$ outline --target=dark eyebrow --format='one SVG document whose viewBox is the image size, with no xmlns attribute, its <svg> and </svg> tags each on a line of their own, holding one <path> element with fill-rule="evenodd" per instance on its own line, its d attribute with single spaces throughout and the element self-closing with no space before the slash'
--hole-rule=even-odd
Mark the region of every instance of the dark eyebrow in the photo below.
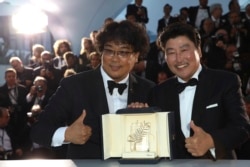
<svg viewBox="0 0 250 167">
<path fill-rule="evenodd" d="M 178 48 L 182 49 L 189 48 L 191 46 L 188 44 L 184 44 Z M 167 48 L 165 51 L 167 52 L 175 49 L 171 48 Z"/>
<path fill-rule="evenodd" d="M 185 44 L 179 47 L 182 49 L 185 48 L 189 48 L 191 46 L 189 44 Z"/>
<path fill-rule="evenodd" d="M 165 51 L 167 52 L 175 49 L 171 48 L 167 48 Z"/>
<path fill-rule="evenodd" d="M 115 46 L 119 46 L 120 49 L 131 49 L 131 47 L 129 45 L 125 44 L 119 44 Z M 105 47 L 111 47 L 111 49 L 113 45 L 112 45 L 108 43 L 103 46 Z"/>
</svg>

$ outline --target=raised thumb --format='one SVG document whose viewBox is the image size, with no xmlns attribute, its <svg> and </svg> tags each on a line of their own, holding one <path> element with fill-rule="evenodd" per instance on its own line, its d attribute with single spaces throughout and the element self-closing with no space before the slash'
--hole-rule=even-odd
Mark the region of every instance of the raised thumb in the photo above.
<svg viewBox="0 0 250 167">
<path fill-rule="evenodd" d="M 86 116 L 86 111 L 84 109 L 82 113 L 75 122 L 82 123 L 83 123 L 84 120 Z"/>
<path fill-rule="evenodd" d="M 195 125 L 194 121 L 192 120 L 190 123 L 190 127 L 194 132 L 195 133 L 199 132 L 200 127 L 199 129 L 199 127 Z"/>
</svg>

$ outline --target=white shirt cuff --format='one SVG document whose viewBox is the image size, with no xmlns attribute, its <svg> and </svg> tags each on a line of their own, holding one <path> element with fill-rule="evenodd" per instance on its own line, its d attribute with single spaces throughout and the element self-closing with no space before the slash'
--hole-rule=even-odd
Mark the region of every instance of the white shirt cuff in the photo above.
<svg viewBox="0 0 250 167">
<path fill-rule="evenodd" d="M 31 94 L 32 93 L 28 93 L 26 97 L 26 100 L 28 103 L 31 102 L 31 101 L 33 97 Z"/>
<path fill-rule="evenodd" d="M 54 134 L 52 138 L 51 146 L 55 147 L 62 146 L 63 144 L 67 144 L 70 142 L 64 142 L 65 137 L 63 136 L 65 136 L 65 132 L 67 128 L 68 127 L 61 127 L 57 129 Z"/>
<path fill-rule="evenodd" d="M 211 148 L 210 151 L 211 155 L 215 158 L 216 158 L 215 149 L 216 148 Z"/>
</svg>

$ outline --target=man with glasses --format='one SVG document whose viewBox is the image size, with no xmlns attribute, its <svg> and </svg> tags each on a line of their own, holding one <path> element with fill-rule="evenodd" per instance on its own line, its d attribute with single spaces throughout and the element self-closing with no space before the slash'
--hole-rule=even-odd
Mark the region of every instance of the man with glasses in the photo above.
<svg viewBox="0 0 250 167">
<path fill-rule="evenodd" d="M 84 158 L 102 158 L 101 124 L 100 120 L 102 114 L 111 113 L 115 113 L 119 109 L 127 107 L 131 102 L 135 107 L 145 106 L 150 89 L 154 86 L 154 83 L 139 77 L 131 73 L 131 71 L 138 60 L 139 55 L 147 52 L 149 46 L 148 39 L 145 29 L 138 24 L 126 21 L 120 22 L 113 22 L 107 25 L 100 30 L 96 38 L 98 51 L 102 53 L 101 64 L 97 69 L 74 75 L 62 80 L 59 87 L 50 100 L 44 112 L 41 113 L 39 119 L 33 127 L 31 134 L 33 141 L 45 146 L 61 146 L 62 144 L 69 143 L 67 158 L 79 159 Z"/>
</svg>

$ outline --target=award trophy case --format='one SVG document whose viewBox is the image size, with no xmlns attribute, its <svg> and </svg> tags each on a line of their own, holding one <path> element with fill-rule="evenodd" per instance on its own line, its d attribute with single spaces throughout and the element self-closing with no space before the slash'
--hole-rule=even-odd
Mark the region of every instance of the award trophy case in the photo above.
<svg viewBox="0 0 250 167">
<path fill-rule="evenodd" d="M 119 158 L 119 162 L 124 164 L 135 163 L 157 163 L 161 158 L 165 158 L 172 159 L 171 144 L 174 137 L 174 133 L 173 112 L 166 112 L 155 110 L 151 108 L 143 108 L 141 109 L 123 109 L 117 112 L 117 114 L 106 114 L 102 115 L 102 122 L 103 144 L 103 150 L 104 160 L 110 158 Z"/>
</svg>

